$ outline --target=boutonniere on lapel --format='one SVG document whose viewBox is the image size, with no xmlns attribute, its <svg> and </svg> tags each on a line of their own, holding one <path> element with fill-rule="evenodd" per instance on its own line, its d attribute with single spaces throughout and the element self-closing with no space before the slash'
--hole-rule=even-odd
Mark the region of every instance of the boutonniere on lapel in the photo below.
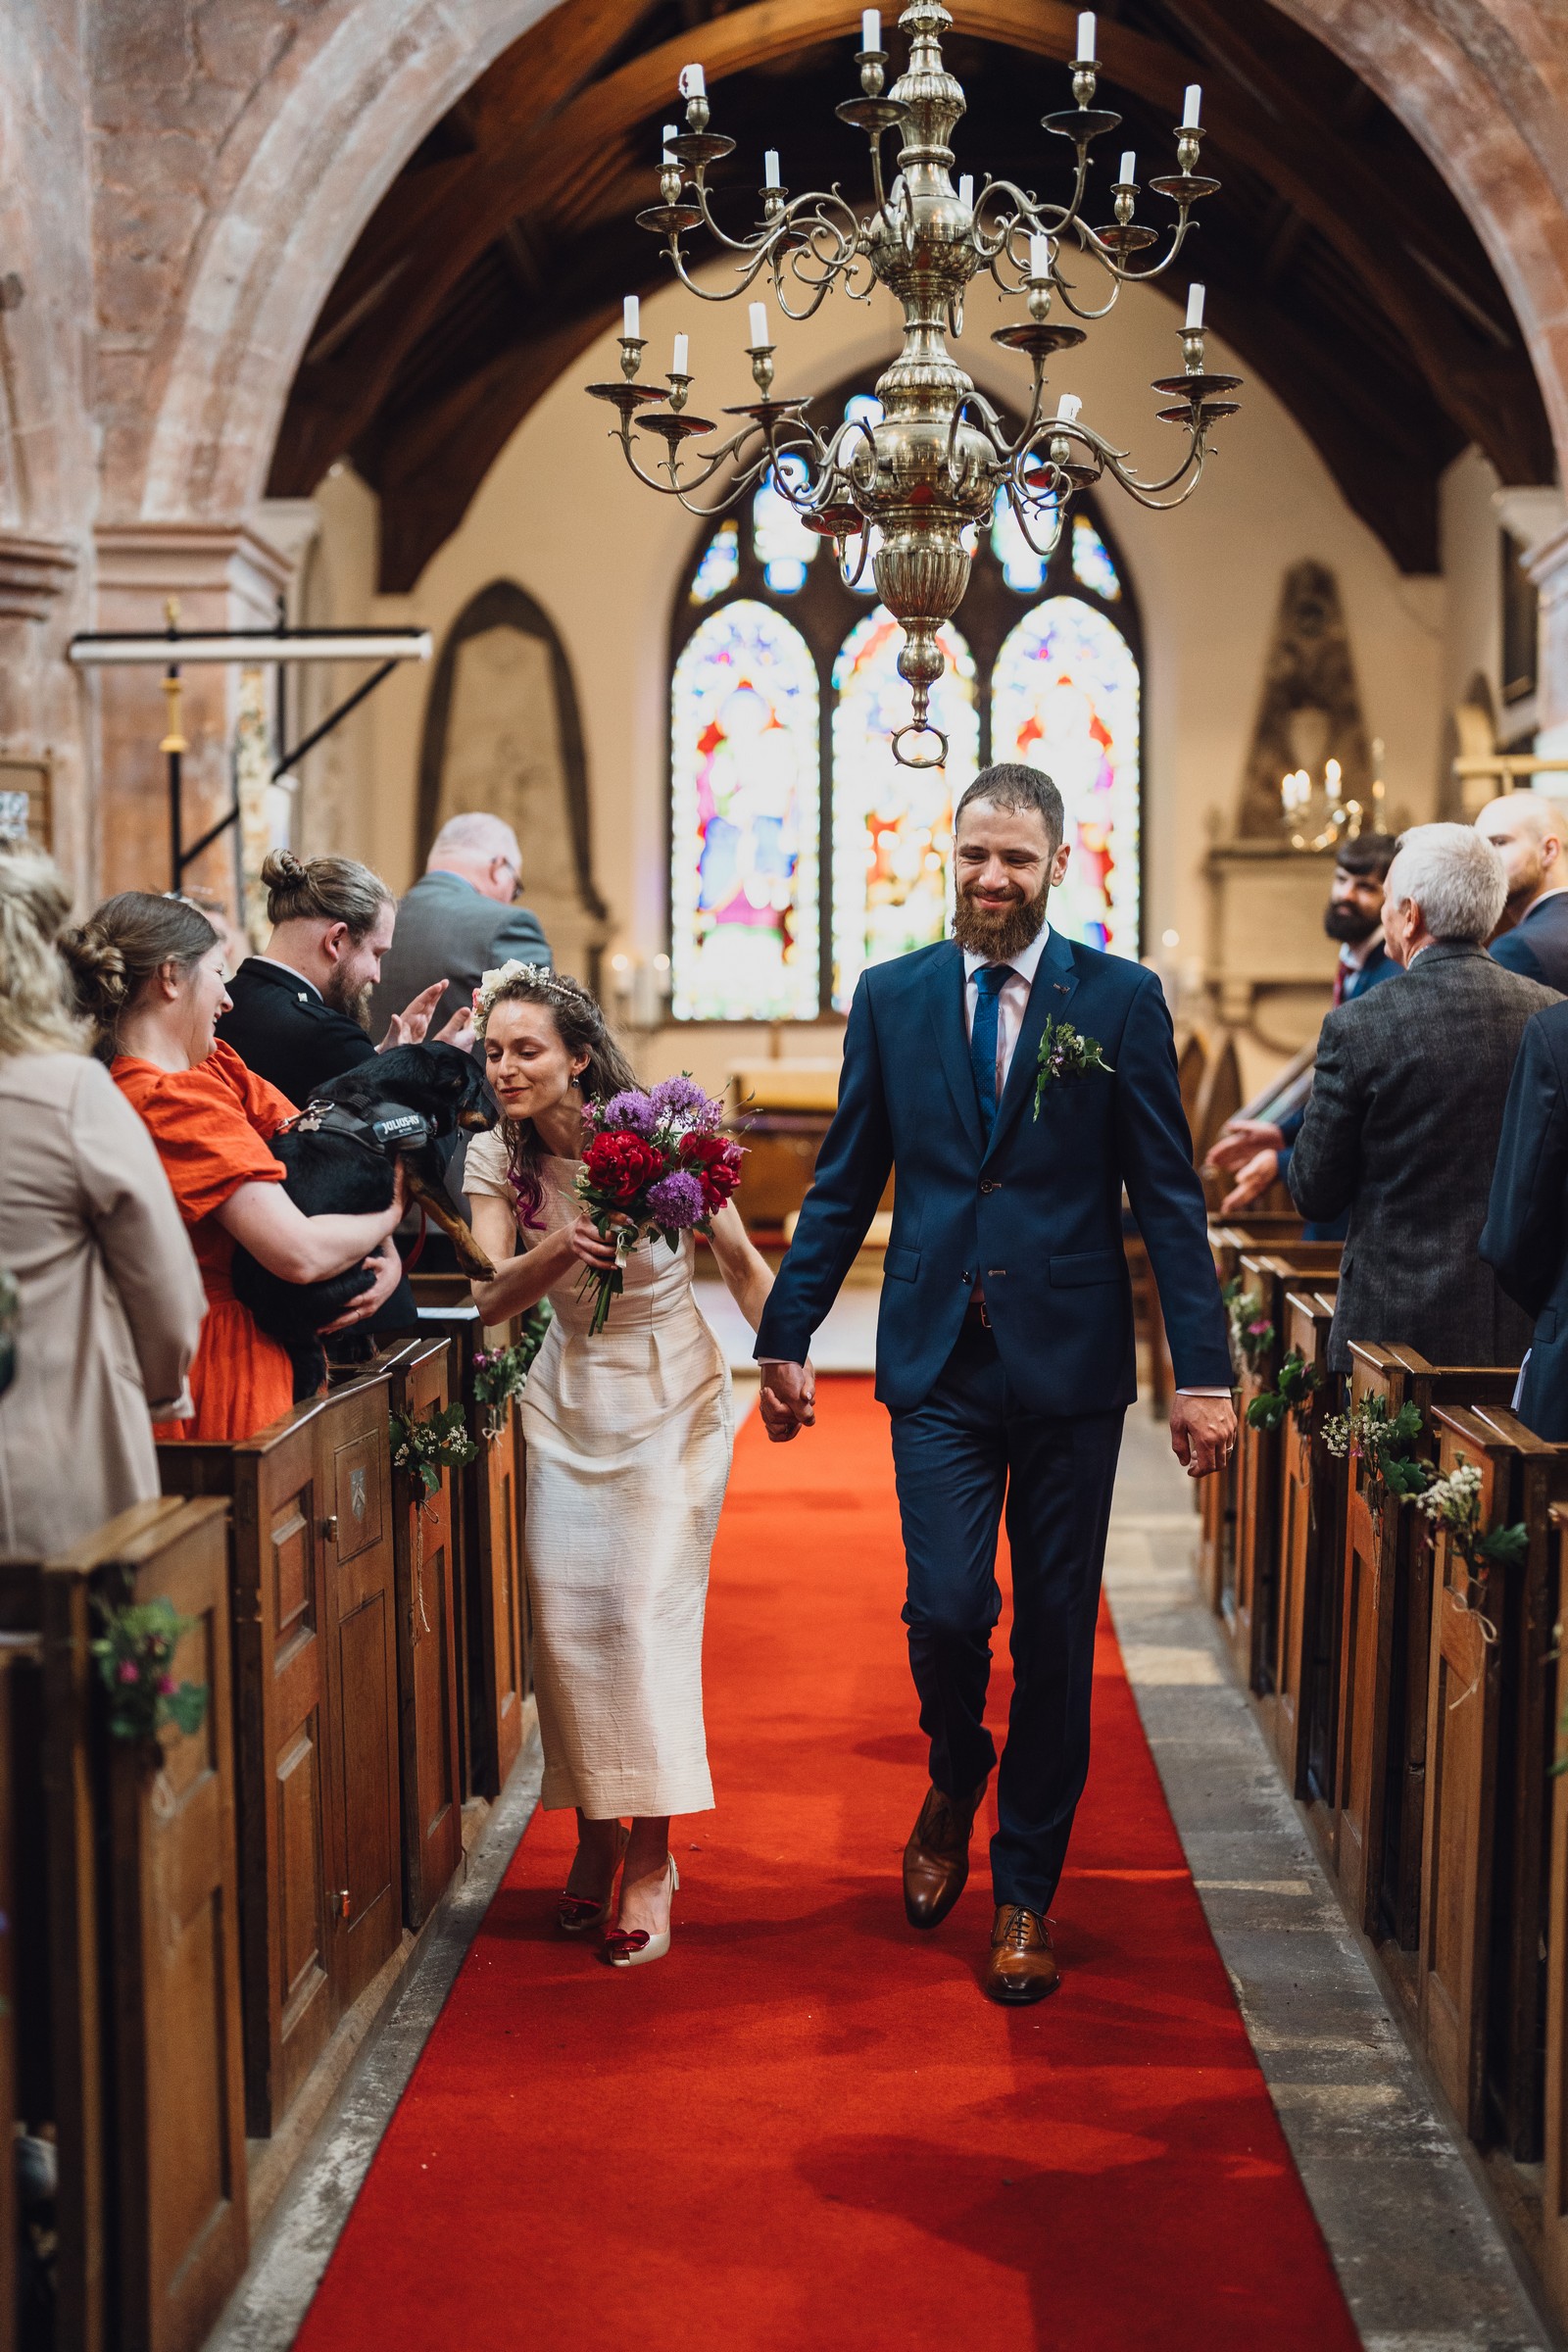
<svg viewBox="0 0 1568 2352">
<path fill-rule="evenodd" d="M 1104 1058 L 1099 1041 L 1078 1032 L 1068 1021 L 1048 1018 L 1039 1044 L 1034 1098 L 1034 1117 L 1037 1121 L 1046 1092 L 1054 1083 L 1080 1080 L 1096 1068 L 1112 1074 L 1112 1067 Z"/>
</svg>

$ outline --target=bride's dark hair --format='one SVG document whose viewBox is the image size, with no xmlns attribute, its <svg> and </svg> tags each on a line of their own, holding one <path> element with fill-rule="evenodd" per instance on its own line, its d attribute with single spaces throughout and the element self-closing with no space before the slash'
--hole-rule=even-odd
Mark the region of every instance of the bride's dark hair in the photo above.
<svg viewBox="0 0 1568 2352">
<path fill-rule="evenodd" d="M 585 1101 L 605 1101 L 639 1084 L 637 1076 L 611 1033 L 601 1006 L 590 993 L 569 978 L 539 966 L 520 966 L 507 973 L 491 988 L 484 989 L 477 1028 L 482 1041 L 496 1006 L 509 1002 L 536 1004 L 547 1009 L 570 1057 L 586 1054 L 588 1062 L 575 1081 Z M 509 1176 L 515 1195 L 520 1224 L 535 1231 L 542 1222 L 545 1149 L 532 1121 L 502 1118 L 500 1130 L 508 1154 Z"/>
</svg>

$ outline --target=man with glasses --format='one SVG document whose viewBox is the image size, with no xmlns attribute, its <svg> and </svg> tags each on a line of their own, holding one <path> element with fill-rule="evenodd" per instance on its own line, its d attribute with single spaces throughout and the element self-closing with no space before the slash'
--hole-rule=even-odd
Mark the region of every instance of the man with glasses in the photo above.
<svg viewBox="0 0 1568 2352">
<path fill-rule="evenodd" d="M 467 1006 L 483 973 L 513 959 L 550 966 L 553 957 L 535 913 L 516 903 L 522 861 L 515 832 L 496 814 L 468 811 L 452 817 L 441 828 L 427 856 L 425 872 L 400 902 L 392 946 L 382 962 L 381 979 L 372 1001 L 371 1018 L 384 1026 L 383 1002 L 399 1008 L 436 980 L 445 977 L 449 985 L 430 1023 L 433 1034 L 462 1006 Z"/>
</svg>

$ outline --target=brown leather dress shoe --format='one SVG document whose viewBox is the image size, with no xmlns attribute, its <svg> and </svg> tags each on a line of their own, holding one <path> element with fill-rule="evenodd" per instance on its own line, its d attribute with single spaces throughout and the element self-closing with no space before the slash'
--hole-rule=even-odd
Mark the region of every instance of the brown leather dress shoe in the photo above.
<svg viewBox="0 0 1568 2352">
<path fill-rule="evenodd" d="M 991 1950 L 983 1986 L 989 1998 L 1006 2005 L 1025 2005 L 1037 2002 L 1055 1990 L 1060 1981 L 1049 1931 L 1042 1916 L 1020 1905 L 1003 1904 L 996 1911 Z"/>
<path fill-rule="evenodd" d="M 905 1849 L 903 1869 L 905 1907 L 909 1925 L 922 1930 L 935 1928 L 950 1912 L 966 1883 L 969 1865 L 969 1844 L 975 1813 L 985 1793 L 984 1780 L 968 1801 L 956 1800 L 932 1785 Z"/>
</svg>

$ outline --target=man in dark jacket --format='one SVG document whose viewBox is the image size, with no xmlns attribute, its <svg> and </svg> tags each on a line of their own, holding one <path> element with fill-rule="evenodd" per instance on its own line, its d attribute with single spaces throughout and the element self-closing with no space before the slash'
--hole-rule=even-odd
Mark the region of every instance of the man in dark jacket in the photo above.
<svg viewBox="0 0 1568 2352">
<path fill-rule="evenodd" d="M 1526 1027 L 1508 1095 L 1481 1251 L 1509 1295 L 1535 1323 L 1517 1408 L 1527 1427 L 1552 1442 L 1568 1442 L 1568 1003 L 1558 1003 L 1532 1019 Z"/>
<path fill-rule="evenodd" d="M 1382 928 L 1383 885 L 1396 847 L 1392 836 L 1367 833 L 1339 845 L 1323 929 L 1339 946 L 1333 1000 L 1335 1006 L 1353 1001 L 1402 969 L 1388 952 Z M 1230 1121 L 1211 1149 L 1207 1165 L 1236 1173 L 1236 1183 L 1221 1204 L 1222 1215 L 1237 1215 L 1261 1197 L 1275 1181 L 1288 1181 L 1291 1158 L 1305 1116 L 1305 1102 L 1277 1122 L 1240 1118 Z M 1306 1225 L 1302 1239 L 1344 1239 L 1344 1217 Z"/>
<path fill-rule="evenodd" d="M 520 879 L 520 853 L 515 834 L 499 817 L 477 811 L 449 818 L 430 849 L 425 872 L 399 903 L 396 931 L 371 999 L 372 1021 L 391 1019 L 393 1007 L 441 978 L 446 985 L 434 1017 L 442 1023 L 469 1004 L 483 973 L 512 959 L 550 967 L 553 956 L 535 914 L 514 903 Z"/>
<path fill-rule="evenodd" d="M 1506 907 L 1514 926 L 1493 943 L 1491 951 L 1497 963 L 1562 993 L 1568 993 L 1568 824 L 1558 807 L 1529 789 L 1494 800 L 1476 819 L 1476 830 L 1500 853 L 1509 884 Z"/>
<path fill-rule="evenodd" d="M 361 1065 L 390 1045 L 422 1043 L 442 989 L 438 980 L 392 1016 L 378 1045 L 366 1027 L 367 1003 L 394 935 L 396 906 L 383 882 L 366 866 L 341 857 L 303 860 L 287 852 L 273 852 L 263 865 L 271 929 L 265 956 L 247 957 L 227 985 L 232 1007 L 218 1022 L 218 1035 L 256 1072 L 302 1108 L 323 1083 Z M 413 1291 L 399 1268 L 395 1289 L 380 1283 L 368 1329 L 381 1341 L 418 1328 Z M 441 1040 L 466 1048 L 471 1041 L 471 1021 L 450 1023 Z"/>
<path fill-rule="evenodd" d="M 1494 964 L 1484 947 L 1501 912 L 1506 884 L 1500 856 L 1469 826 L 1435 823 L 1404 834 L 1385 884 L 1383 931 L 1405 978 L 1328 1013 L 1321 1031 L 1312 1097 L 1290 1169 L 1290 1188 L 1303 1215 L 1321 1220 L 1348 1211 L 1348 1226 L 1330 1345 L 1331 1368 L 1348 1370 L 1350 1341 L 1404 1343 L 1440 1364 L 1507 1364 L 1521 1355 L 1528 1329 L 1477 1253 L 1509 1084 L 1522 1034 L 1534 1013 L 1554 1002 L 1549 991 Z"/>
</svg>

